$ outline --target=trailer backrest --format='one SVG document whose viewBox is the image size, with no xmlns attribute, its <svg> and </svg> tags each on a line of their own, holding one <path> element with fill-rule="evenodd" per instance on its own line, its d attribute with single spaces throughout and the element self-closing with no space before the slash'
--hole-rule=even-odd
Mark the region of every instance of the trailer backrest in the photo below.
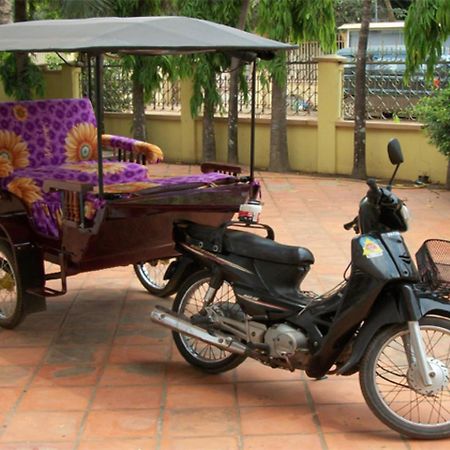
<svg viewBox="0 0 450 450">
<path fill-rule="evenodd" d="M 0 103 L 0 177 L 8 176 L 16 169 L 28 167 L 39 167 L 51 165 L 60 165 L 66 162 L 74 162 L 97 159 L 97 123 L 91 103 L 88 99 L 51 99 L 53 100 L 21 101 Z"/>
</svg>

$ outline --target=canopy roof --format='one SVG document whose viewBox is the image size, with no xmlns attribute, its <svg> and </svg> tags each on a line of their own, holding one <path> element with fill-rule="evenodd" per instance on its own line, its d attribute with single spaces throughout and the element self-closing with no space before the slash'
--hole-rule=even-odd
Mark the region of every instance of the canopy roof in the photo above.
<svg viewBox="0 0 450 450">
<path fill-rule="evenodd" d="M 95 53 L 108 52 L 118 52 L 140 54 L 175 54 L 220 51 L 237 52 L 255 51 L 260 57 L 278 50 L 289 50 L 295 46 L 268 39 L 230 27 L 212 22 L 188 17 L 167 16 L 165 17 L 143 17 L 123 18 L 113 17 L 66 20 L 51 20 L 20 22 L 0 26 L 0 51 L 22 51 L 39 52 L 62 51 L 86 51 Z"/>
</svg>

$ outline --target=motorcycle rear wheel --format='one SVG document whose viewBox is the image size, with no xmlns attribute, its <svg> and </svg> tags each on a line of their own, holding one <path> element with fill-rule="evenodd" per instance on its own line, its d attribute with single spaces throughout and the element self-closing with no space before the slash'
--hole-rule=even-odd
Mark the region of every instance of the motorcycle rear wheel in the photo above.
<svg viewBox="0 0 450 450">
<path fill-rule="evenodd" d="M 434 392 L 425 392 L 428 388 L 422 385 L 415 363 L 409 364 L 405 347 L 409 337 L 409 332 L 407 326 L 391 326 L 381 331 L 369 345 L 360 367 L 360 385 L 367 404 L 375 415 L 389 427 L 408 437 L 418 439 L 440 439 L 450 437 L 450 397 L 449 382 L 450 360 L 450 320 L 434 317 L 425 317 L 419 323 L 428 358 L 435 370 L 435 379 L 441 381 L 434 386 Z"/>
<path fill-rule="evenodd" d="M 242 363 L 247 358 L 244 356 L 228 352 L 194 338 L 172 331 L 174 341 L 180 353 L 187 362 L 196 367 L 208 373 L 215 374 L 227 371 L 233 369 Z M 203 306 L 204 297 L 208 288 L 211 275 L 209 271 L 204 270 L 193 274 L 183 283 L 178 292 L 172 307 L 172 311 L 189 317 L 200 311 Z M 232 287 L 225 281 L 217 292 L 215 297 L 213 303 L 222 302 L 227 302 L 234 303 L 236 299 Z"/>
</svg>

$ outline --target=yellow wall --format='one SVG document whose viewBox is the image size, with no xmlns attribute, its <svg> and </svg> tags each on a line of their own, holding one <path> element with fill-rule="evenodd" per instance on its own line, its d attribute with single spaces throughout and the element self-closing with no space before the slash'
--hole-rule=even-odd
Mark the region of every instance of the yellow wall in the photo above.
<svg viewBox="0 0 450 450">
<path fill-rule="evenodd" d="M 319 99 L 320 105 L 318 118 L 310 116 L 288 120 L 288 141 L 290 162 L 293 170 L 305 172 L 333 173 L 347 175 L 351 174 L 353 159 L 353 122 L 340 120 L 340 99 L 329 88 L 330 73 L 336 78 L 342 75 L 342 59 L 325 57 L 319 63 L 319 69 L 322 73 L 320 79 L 326 80 L 327 88 L 319 87 Z M 398 174 L 399 179 L 414 180 L 420 175 L 428 175 L 433 182 L 446 183 L 447 159 L 433 146 L 429 144 L 420 124 L 368 121 L 366 155 L 368 176 L 387 178 L 392 174 L 392 167 L 389 162 L 386 149 L 388 141 L 393 137 L 398 137 L 404 152 L 405 162 L 401 167 Z M 166 162 L 202 162 L 202 122 L 200 118 L 193 120 L 189 113 L 190 82 L 182 82 L 182 94 L 182 113 L 147 114 L 148 140 L 163 148 Z M 47 92 L 45 98 L 67 98 L 80 96 L 78 68 L 63 67 L 61 71 L 48 71 L 44 73 Z M 255 160 L 257 168 L 267 168 L 269 161 L 270 135 L 270 118 L 260 118 L 256 120 L 255 147 Z M 132 135 L 132 123 L 130 114 L 116 113 L 106 113 L 105 118 L 105 132 L 128 136 Z M 250 118 L 241 118 L 239 122 L 239 158 L 241 164 L 249 165 L 250 129 Z M 216 131 L 217 161 L 226 161 L 227 149 L 227 120 L 223 118 L 216 118 Z M 0 101 L 10 100 L 5 96 L 0 84 Z"/>
</svg>

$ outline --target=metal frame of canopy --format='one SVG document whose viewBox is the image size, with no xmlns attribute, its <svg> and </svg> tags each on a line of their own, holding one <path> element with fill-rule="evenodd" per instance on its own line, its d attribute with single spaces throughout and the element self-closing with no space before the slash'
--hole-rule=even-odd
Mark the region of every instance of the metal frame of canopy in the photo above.
<svg viewBox="0 0 450 450">
<path fill-rule="evenodd" d="M 85 52 L 89 55 L 95 57 L 95 105 L 98 124 L 103 123 L 103 55 L 106 51 L 142 55 L 182 54 L 208 52 L 225 52 L 252 63 L 252 82 L 250 156 L 250 180 L 254 179 L 255 137 L 255 97 L 256 63 L 257 58 L 270 59 L 276 50 L 288 50 L 296 47 L 291 45 L 278 42 L 220 24 L 194 18 L 171 16 L 163 17 L 110 18 L 34 21 L 9 24 L 0 26 L 0 51 L 26 51 L 31 52 L 74 51 Z M 102 127 L 98 126 L 98 172 L 100 197 L 104 196 L 103 169 L 103 156 L 101 138 Z"/>
</svg>

